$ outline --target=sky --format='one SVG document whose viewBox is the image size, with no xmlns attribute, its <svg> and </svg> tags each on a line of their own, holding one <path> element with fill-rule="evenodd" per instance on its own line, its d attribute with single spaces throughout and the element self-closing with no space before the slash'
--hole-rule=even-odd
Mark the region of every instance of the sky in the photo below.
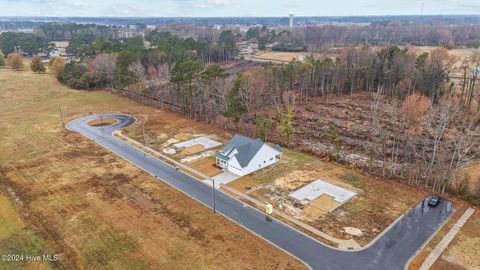
<svg viewBox="0 0 480 270">
<path fill-rule="evenodd" d="M 0 0 L 0 16 L 55 16 L 68 17 L 72 16 L 83 17 L 115 16 L 148 17 L 177 17 L 252 16 L 264 17 L 271 16 L 286 16 L 290 11 L 299 16 L 346 16 L 369 15 L 419 15 L 424 2 L 424 14 L 480 14 L 480 0 L 336 0 Z"/>
</svg>

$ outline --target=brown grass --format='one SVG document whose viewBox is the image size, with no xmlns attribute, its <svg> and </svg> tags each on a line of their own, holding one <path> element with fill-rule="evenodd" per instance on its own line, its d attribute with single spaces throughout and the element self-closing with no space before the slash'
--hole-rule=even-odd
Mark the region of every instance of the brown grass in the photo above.
<svg viewBox="0 0 480 270">
<path fill-rule="evenodd" d="M 257 53 L 257 54 L 253 56 L 254 59 L 267 60 L 285 62 L 289 62 L 295 59 L 298 60 L 303 60 L 305 53 L 287 52 L 280 52 L 266 51 L 262 51 Z"/>
<path fill-rule="evenodd" d="M 106 118 L 108 119 L 96 119 L 89 122 L 87 124 L 90 126 L 98 127 L 105 126 L 113 125 L 118 123 L 118 120 L 114 119 Z"/>
<path fill-rule="evenodd" d="M 205 150 L 203 145 L 202 144 L 199 144 L 195 145 L 185 148 L 180 151 L 182 155 L 183 155 L 187 156 L 196 154 L 201 152 Z"/>
<path fill-rule="evenodd" d="M 480 185 L 480 161 L 476 160 L 461 169 L 460 170 L 458 179 L 465 179 L 466 176 L 469 181 L 469 189 L 471 192 L 475 192 L 475 191 Z"/>
<path fill-rule="evenodd" d="M 432 266 L 436 269 L 440 269 L 441 265 L 449 265 L 453 267 L 469 269 L 480 269 L 480 212 L 477 210 L 460 231 L 451 244 L 447 248 L 440 259 Z"/>
<path fill-rule="evenodd" d="M 213 215 L 209 209 L 169 187 L 80 135 L 62 130 L 59 110 L 62 106 L 67 120 L 92 113 L 125 113 L 148 119 L 146 126 L 150 137 L 154 129 L 170 134 L 179 131 L 187 132 L 212 131 L 211 127 L 134 103 L 103 91 L 90 92 L 70 90 L 59 84 L 48 74 L 37 74 L 0 69 L 0 160 L 2 176 L 0 187 L 2 196 L 9 198 L 10 204 L 0 203 L 0 218 L 12 222 L 0 222 L 0 237 L 16 236 L 9 241 L 0 241 L 0 252 L 11 252 L 22 250 L 44 254 L 60 254 L 60 261 L 49 265 L 54 268 L 67 269 L 299 269 L 306 268 L 293 258 L 219 215 Z M 4 192 L 11 189 L 16 196 Z"/>
</svg>

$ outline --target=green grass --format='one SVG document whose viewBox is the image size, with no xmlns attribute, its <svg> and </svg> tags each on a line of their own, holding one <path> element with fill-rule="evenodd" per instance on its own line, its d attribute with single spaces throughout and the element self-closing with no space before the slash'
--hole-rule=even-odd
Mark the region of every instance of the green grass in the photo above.
<svg viewBox="0 0 480 270">
<path fill-rule="evenodd" d="M 303 165 L 314 160 L 314 157 L 308 154 L 296 151 L 289 150 L 285 149 L 283 155 L 284 155 L 283 158 L 296 165 Z"/>
<path fill-rule="evenodd" d="M 360 177 L 356 175 L 351 172 L 348 172 L 340 176 L 341 179 L 350 184 L 356 188 L 363 190 L 367 190 L 367 186 L 365 182 L 360 179 Z"/>
<path fill-rule="evenodd" d="M 19 214 L 9 200 L 4 196 L 5 194 L 0 193 L 0 255 L 7 254 L 19 254 L 42 255 L 42 244 L 40 239 L 29 229 L 25 225 Z M 8 269 L 25 269 L 27 262 L 8 262 Z M 0 262 L 0 269 L 4 269 L 1 264 Z"/>
</svg>

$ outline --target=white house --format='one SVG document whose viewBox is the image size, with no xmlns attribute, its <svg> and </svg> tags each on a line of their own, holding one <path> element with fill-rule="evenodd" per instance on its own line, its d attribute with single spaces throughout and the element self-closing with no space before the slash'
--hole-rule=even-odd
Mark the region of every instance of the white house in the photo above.
<svg viewBox="0 0 480 270">
<path fill-rule="evenodd" d="M 228 171 L 238 175 L 243 176 L 276 163 L 278 161 L 281 154 L 281 147 L 277 145 L 273 147 L 265 143 L 260 139 L 253 139 L 243 136 L 237 134 L 232 138 L 230 142 L 225 145 L 216 156 L 216 165 Z"/>
</svg>

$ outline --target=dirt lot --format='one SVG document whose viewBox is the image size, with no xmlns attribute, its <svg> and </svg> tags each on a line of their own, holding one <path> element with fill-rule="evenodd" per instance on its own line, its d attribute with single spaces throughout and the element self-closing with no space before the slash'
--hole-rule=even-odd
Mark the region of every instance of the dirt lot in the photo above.
<svg viewBox="0 0 480 270">
<path fill-rule="evenodd" d="M 156 125 L 148 128 L 173 132 L 211 132 L 212 128 L 177 116 L 152 109 L 102 91 L 91 92 L 70 90 L 58 84 L 53 76 L 0 69 L 0 162 L 1 166 L 0 197 L 0 252 L 5 253 L 22 251 L 37 254 L 59 254 L 59 262 L 48 265 L 29 264 L 31 268 L 89 269 L 303 269 L 303 265 L 281 251 L 218 215 L 214 216 L 210 210 L 161 183 L 147 174 L 77 134 L 62 131 L 58 108 L 64 107 L 65 118 L 70 119 L 89 113 L 126 113 L 144 117 Z M 11 264 L 5 268 L 19 267 L 24 268 L 28 266 Z"/>
<path fill-rule="evenodd" d="M 198 154 L 206 153 L 201 145 L 191 147 L 182 149 L 174 149 L 173 144 L 186 141 L 201 136 L 207 136 L 219 142 L 226 142 L 233 135 L 220 128 L 210 126 L 202 122 L 197 122 L 175 114 L 163 112 L 160 118 L 160 111 L 152 109 L 155 114 L 149 114 L 141 113 L 137 115 L 138 123 L 127 128 L 123 132 L 125 135 L 142 143 L 146 143 L 149 147 L 165 154 L 178 161 L 183 158 Z M 145 139 L 143 134 L 141 122 L 144 122 Z M 213 154 L 216 149 L 208 150 Z"/>
<path fill-rule="evenodd" d="M 199 171 L 204 174 L 211 177 L 218 175 L 222 173 L 222 169 L 216 166 L 215 159 L 213 158 L 206 158 L 208 159 L 204 159 L 196 161 L 186 164 L 188 166 L 194 169 Z"/>
<path fill-rule="evenodd" d="M 274 207 L 330 235 L 340 239 L 353 239 L 361 245 L 367 244 L 402 214 L 424 197 L 425 193 L 402 184 L 362 174 L 353 170 L 306 155 L 291 151 L 286 151 L 281 162 L 249 177 L 244 177 L 227 185 L 243 192 L 265 203 L 273 203 Z M 358 195 L 339 208 L 330 213 L 324 209 L 333 207 L 331 200 L 321 199 L 320 203 L 316 199 L 313 204 L 304 206 L 288 198 L 289 193 L 317 179 L 321 179 L 333 184 L 358 191 Z M 344 227 L 352 227 L 360 229 L 364 234 L 360 237 L 353 237 L 344 231 Z M 321 207 L 315 205 L 321 203 Z"/>
<path fill-rule="evenodd" d="M 304 59 L 304 58 L 307 53 L 284 52 L 263 51 L 260 51 L 252 57 L 253 59 L 266 60 L 276 61 L 283 62 L 289 62 L 295 59 L 300 61 Z"/>
</svg>

